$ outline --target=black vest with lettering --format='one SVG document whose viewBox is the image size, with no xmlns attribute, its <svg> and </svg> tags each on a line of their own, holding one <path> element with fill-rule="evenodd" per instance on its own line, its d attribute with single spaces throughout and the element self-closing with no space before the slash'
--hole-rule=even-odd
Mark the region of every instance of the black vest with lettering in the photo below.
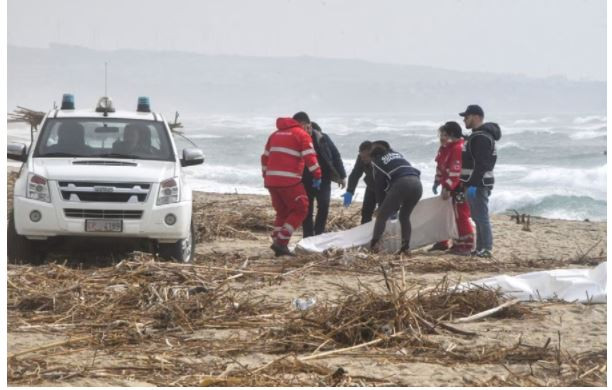
<svg viewBox="0 0 612 390">
<path fill-rule="evenodd" d="M 472 143 L 475 137 L 485 137 L 492 143 L 491 153 L 483 163 L 485 167 L 485 170 L 482 181 L 482 185 L 489 188 L 493 188 L 495 181 L 493 171 L 497 158 L 497 152 L 494 137 L 487 131 L 480 130 L 471 133 L 464 142 L 462 152 L 462 169 L 460 179 L 461 181 L 465 182 L 469 181 L 474 169 L 475 164 L 474 155 L 472 149 Z"/>
<path fill-rule="evenodd" d="M 412 166 L 407 160 L 405 160 L 401 154 L 394 151 L 389 151 L 388 153 L 373 160 L 371 164 L 374 170 L 375 175 L 381 174 L 385 176 L 387 180 L 387 189 L 398 178 L 411 175 L 420 177 L 420 171 Z"/>
</svg>

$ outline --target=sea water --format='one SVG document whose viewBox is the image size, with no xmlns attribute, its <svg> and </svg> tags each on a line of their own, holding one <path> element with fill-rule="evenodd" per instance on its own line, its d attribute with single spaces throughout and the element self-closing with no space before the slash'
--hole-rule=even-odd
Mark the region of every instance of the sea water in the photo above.
<svg viewBox="0 0 612 390">
<path fill-rule="evenodd" d="M 607 120 L 605 114 L 524 115 L 518 114 L 505 114 L 485 118 L 501 125 L 502 137 L 497 143 L 498 157 L 495 173 L 496 183 L 490 199 L 490 212 L 497 213 L 511 210 L 549 218 L 581 220 L 606 220 L 606 206 L 607 158 L 606 154 Z M 206 156 L 206 164 L 187 168 L 186 173 L 194 189 L 209 192 L 267 194 L 262 178 L 260 160 L 267 139 L 275 127 L 276 116 L 236 115 L 208 115 L 189 115 L 182 118 L 184 134 L 202 149 Z M 456 120 L 461 124 L 460 117 L 453 115 L 418 115 L 385 113 L 322 115 L 311 114 L 311 119 L 317 122 L 339 148 L 348 175 L 353 167 L 360 143 L 365 140 L 386 140 L 420 171 L 424 189 L 424 197 L 434 196 L 431 190 L 435 172 L 434 158 L 439 145 L 437 131 L 439 126 L 449 120 Z M 29 134 L 14 126 L 9 126 L 9 141 L 29 141 Z M 360 181 L 354 200 L 359 201 L 363 198 L 364 183 Z M 343 190 L 333 185 L 332 198 L 339 200 Z M 179 149 L 190 145 L 177 137 Z"/>
</svg>

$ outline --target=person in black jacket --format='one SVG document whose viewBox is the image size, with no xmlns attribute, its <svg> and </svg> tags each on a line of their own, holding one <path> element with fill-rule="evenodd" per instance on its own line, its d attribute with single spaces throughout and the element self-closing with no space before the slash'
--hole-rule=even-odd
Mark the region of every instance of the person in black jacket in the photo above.
<svg viewBox="0 0 612 390">
<path fill-rule="evenodd" d="M 302 180 L 307 191 L 309 202 L 309 208 L 308 213 L 302 225 L 303 231 L 303 237 L 307 237 L 324 233 L 328 215 L 331 195 L 331 181 L 335 182 L 343 189 L 346 185 L 346 173 L 342 162 L 341 155 L 329 136 L 322 131 L 319 125 L 315 122 L 311 122 L 309 116 L 304 112 L 298 112 L 292 118 L 301 123 L 305 130 L 311 135 L 314 146 L 322 172 L 321 182 L 319 188 L 313 188 L 313 178 L 311 172 L 305 167 Z M 314 204 L 315 198 L 317 203 L 317 212 L 313 224 Z"/>
<path fill-rule="evenodd" d="M 414 208 L 422 196 L 422 185 L 420 179 L 420 171 L 415 168 L 399 153 L 394 151 L 386 141 L 374 141 L 371 154 L 374 175 L 376 200 L 379 206 L 371 242 L 371 249 L 375 252 L 380 249 L 380 240 L 386 227 L 387 220 L 399 210 L 399 218 L 401 226 L 402 242 L 400 253 L 408 253 L 411 234 L 410 216 Z"/>
<path fill-rule="evenodd" d="M 476 225 L 477 244 L 474 254 L 479 257 L 492 257 L 493 236 L 489 217 L 488 202 L 494 183 L 494 177 L 493 172 L 497 158 L 495 142 L 501 138 L 501 131 L 497 123 L 484 123 L 484 112 L 479 105 L 469 105 L 465 111 L 458 115 L 464 117 L 465 128 L 473 130 L 465 141 L 462 156 L 462 173 L 460 179 L 466 192 L 472 218 Z"/>
<path fill-rule="evenodd" d="M 366 187 L 361 210 L 361 225 L 372 220 L 372 216 L 376 207 L 376 196 L 374 190 L 374 181 L 370 153 L 372 146 L 372 142 L 368 141 L 363 141 L 360 146 L 358 155 L 351 173 L 348 178 L 348 182 L 347 191 L 342 195 L 343 199 L 343 205 L 346 207 L 350 206 L 357 186 L 360 178 L 365 174 L 364 180 Z"/>
</svg>

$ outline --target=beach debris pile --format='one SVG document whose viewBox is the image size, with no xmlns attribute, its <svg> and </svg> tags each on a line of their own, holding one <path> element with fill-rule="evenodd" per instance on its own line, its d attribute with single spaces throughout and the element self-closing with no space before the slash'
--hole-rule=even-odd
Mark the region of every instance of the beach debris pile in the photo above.
<svg viewBox="0 0 612 390">
<path fill-rule="evenodd" d="M 340 297 L 320 305 L 315 305 L 301 316 L 287 323 L 283 328 L 270 330 L 270 338 L 278 340 L 278 353 L 323 351 L 329 349 L 373 343 L 380 347 L 398 345 L 408 341 L 412 346 L 421 345 L 431 347 L 435 344 L 424 336 L 445 332 L 470 337 L 477 334 L 459 329 L 451 324 L 454 320 L 497 307 L 501 304 L 501 296 L 492 290 L 484 289 L 469 290 L 460 292 L 452 289 L 445 278 L 434 288 L 424 291 L 408 289 L 406 285 L 393 280 L 383 270 L 387 291 L 376 291 L 364 285 L 355 288 L 340 286 L 344 292 Z M 494 314 L 498 318 L 521 318 L 530 311 L 525 307 L 515 305 L 506 307 Z"/>
<path fill-rule="evenodd" d="M 605 261 L 606 255 L 599 242 L 593 242 L 573 255 L 536 259 L 512 255 L 503 259 L 464 259 L 419 252 L 410 257 L 372 254 L 356 250 L 303 255 L 293 258 L 273 258 L 256 249 L 199 250 L 193 264 L 165 262 L 146 252 L 129 252 L 116 256 L 81 250 L 80 257 L 67 254 L 49 256 L 46 263 L 37 267 L 30 264 L 7 265 L 8 384 L 29 386 L 53 384 L 195 386 L 381 386 L 400 384 L 394 376 L 369 370 L 358 371 L 344 362 L 353 361 L 374 365 L 426 363 L 451 366 L 476 365 L 477 370 L 465 370 L 463 384 L 473 386 L 606 386 L 607 380 L 606 347 L 582 353 L 569 352 L 564 345 L 563 334 L 536 342 L 525 336 L 512 341 L 492 338 L 483 329 L 483 325 L 506 329 L 500 324 L 547 318 L 547 306 L 507 300 L 492 289 L 455 290 L 455 286 L 463 280 L 417 278 L 416 274 L 438 273 L 515 272 L 566 267 L 571 264 L 591 265 Z M 222 201 L 207 200 L 195 202 L 194 219 L 202 240 L 266 240 L 273 214 L 267 202 L 232 195 Z M 359 215 L 349 213 L 333 205 L 330 221 L 335 230 L 359 223 Z M 319 294 L 310 282 L 324 277 L 333 295 Z M 268 244 L 253 243 L 266 250 Z M 286 289 L 286 295 L 271 292 Z M 486 367 L 499 368 L 489 374 Z M 17 176 L 9 173 L 9 183 Z"/>
<path fill-rule="evenodd" d="M 572 365 L 581 367 L 582 383 L 595 383 L 606 376 L 598 369 L 586 372 L 602 361 L 558 355 L 554 342 L 531 346 L 520 342 L 511 346 L 488 344 L 473 348 L 472 343 L 479 337 L 477 332 L 463 329 L 465 322 L 458 321 L 507 304 L 488 319 L 517 319 L 537 315 L 529 306 L 503 300 L 495 291 L 484 289 L 456 292 L 446 278 L 430 289 L 410 288 L 403 272 L 392 272 L 380 263 L 369 271 L 384 279 L 384 288 L 338 286 L 343 292 L 333 299 L 314 299 L 302 310 L 285 301 L 253 293 L 257 283 L 281 283 L 326 262 L 324 255 L 313 256 L 293 264 L 283 263 L 276 268 L 258 261 L 247 263 L 240 258 L 210 259 L 208 263 L 184 264 L 157 261 L 150 255 L 137 253 L 113 266 L 83 269 L 55 263 L 40 266 L 8 265 L 8 328 L 13 334 L 37 332 L 48 335 L 48 341 L 33 348 L 12 350 L 8 356 L 8 377 L 11 384 L 33 385 L 46 380 L 64 380 L 77 377 L 94 378 L 129 378 L 159 385 L 231 385 L 236 386 L 323 385 L 327 386 L 352 384 L 371 385 L 393 384 L 379 378 L 362 376 L 339 367 L 321 364 L 317 359 L 333 356 L 365 356 L 404 362 L 429 362 L 506 364 L 521 362 L 553 365 L 560 358 L 566 374 Z M 60 358 L 85 351 L 95 351 L 96 357 L 81 364 L 67 364 Z M 241 363 L 245 353 L 262 354 L 267 358 L 259 362 Z M 253 283 L 232 284 L 244 276 Z M 518 383 L 519 379 L 507 377 L 507 383 Z"/>
<path fill-rule="evenodd" d="M 250 205 L 248 200 L 238 196 L 234 199 L 221 201 L 214 200 L 194 203 L 193 218 L 200 241 L 208 242 L 220 238 L 229 238 L 249 240 L 256 240 L 257 236 L 253 233 L 272 231 L 272 222 L 274 217 L 273 210 L 267 205 Z"/>
<path fill-rule="evenodd" d="M 209 242 L 220 238 L 250 240 L 257 240 L 257 233 L 271 233 L 273 228 L 272 224 L 274 220 L 274 211 L 268 202 L 256 203 L 247 197 L 236 195 L 229 200 L 206 200 L 194 203 L 193 218 L 200 241 Z M 327 224 L 328 231 L 346 230 L 358 225 L 360 218 L 360 212 L 345 213 L 339 204 L 334 204 L 331 208 L 340 212 L 333 212 Z"/>
</svg>

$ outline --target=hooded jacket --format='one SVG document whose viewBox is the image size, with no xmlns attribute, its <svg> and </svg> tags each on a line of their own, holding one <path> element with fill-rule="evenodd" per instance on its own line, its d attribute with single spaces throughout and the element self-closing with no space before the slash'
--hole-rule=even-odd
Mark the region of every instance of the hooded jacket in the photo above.
<svg viewBox="0 0 612 390">
<path fill-rule="evenodd" d="M 303 129 L 298 122 L 291 118 L 278 118 L 276 122 L 277 130 L 271 134 L 267 141 L 263 155 L 261 157 L 262 172 L 265 187 L 287 187 L 295 185 L 302 181 L 302 173 L 305 167 L 310 172 L 314 178 L 320 179 L 322 174 L 312 142 L 310 135 Z"/>
<path fill-rule="evenodd" d="M 485 187 L 492 189 L 494 185 L 494 177 L 493 172 L 497 158 L 497 154 L 495 142 L 501 138 L 501 132 L 500 127 L 496 123 L 488 122 L 476 129 L 469 135 L 464 143 L 462 154 L 462 163 L 461 180 L 465 186 Z"/>
</svg>

